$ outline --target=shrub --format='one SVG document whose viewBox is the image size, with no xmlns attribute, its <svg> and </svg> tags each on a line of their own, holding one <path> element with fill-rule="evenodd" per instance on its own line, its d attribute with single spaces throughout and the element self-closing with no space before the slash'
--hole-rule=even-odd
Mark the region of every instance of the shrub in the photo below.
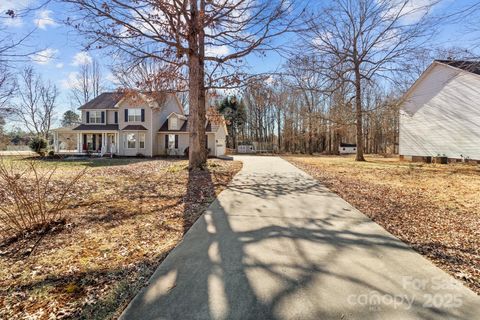
<svg viewBox="0 0 480 320">
<path fill-rule="evenodd" d="M 31 150 L 41 155 L 43 153 L 44 155 L 44 152 L 47 146 L 47 142 L 44 138 L 40 137 L 35 137 L 31 139 L 29 143 L 29 148 L 30 146 Z"/>
<path fill-rule="evenodd" d="M 53 150 L 51 150 L 48 152 L 48 156 L 50 157 L 53 157 L 55 154 Z"/>
<path fill-rule="evenodd" d="M 37 160 L 4 159 L 0 157 L 0 234 L 4 239 L 21 235 L 33 230 L 48 230 L 51 225 L 56 224 L 64 220 L 64 212 L 73 199 L 72 190 L 85 173 L 86 168 L 59 181 L 53 179 L 57 166 L 46 166 Z"/>
</svg>

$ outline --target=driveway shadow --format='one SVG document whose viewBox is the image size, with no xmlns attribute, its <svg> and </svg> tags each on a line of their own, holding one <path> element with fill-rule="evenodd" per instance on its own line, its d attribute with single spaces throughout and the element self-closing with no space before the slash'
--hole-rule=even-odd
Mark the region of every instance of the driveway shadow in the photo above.
<svg viewBox="0 0 480 320">
<path fill-rule="evenodd" d="M 471 296 L 465 297 L 463 308 L 425 307 L 425 295 L 431 288 L 410 288 L 401 282 L 411 273 L 415 279 L 423 270 L 413 271 L 403 259 L 411 258 L 422 259 L 407 246 L 375 225 L 372 221 L 353 210 L 341 210 L 346 204 L 315 181 L 299 176 L 272 175 L 266 180 L 250 174 L 241 174 L 208 209 L 186 233 L 183 240 L 162 263 L 150 280 L 148 286 L 139 293 L 122 315 L 120 319 L 374 319 L 396 318 L 401 319 L 473 319 L 480 309 Z M 291 195 L 316 196 L 325 203 L 317 203 L 325 214 L 305 214 L 307 208 L 301 208 L 301 214 L 281 205 L 288 204 Z M 210 195 L 213 188 L 209 172 L 201 177 L 205 189 L 197 190 L 193 175 L 188 197 L 199 197 Z M 276 198 L 285 200 L 274 210 L 248 211 Z M 431 276 L 433 266 L 422 260 L 425 265 L 425 276 Z M 192 223 L 188 206 L 184 215 L 187 227 Z M 398 304 L 388 303 L 381 299 L 397 299 Z M 249 201 L 242 209 L 236 201 Z M 367 304 L 357 298 L 366 295 Z M 312 213 L 318 208 L 310 207 Z"/>
</svg>

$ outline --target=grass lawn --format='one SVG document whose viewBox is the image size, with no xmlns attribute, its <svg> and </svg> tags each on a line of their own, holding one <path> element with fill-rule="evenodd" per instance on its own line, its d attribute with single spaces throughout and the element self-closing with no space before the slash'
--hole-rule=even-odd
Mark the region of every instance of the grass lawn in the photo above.
<svg viewBox="0 0 480 320">
<path fill-rule="evenodd" d="M 367 162 L 355 162 L 353 157 L 327 156 L 286 156 L 284 158 L 313 176 L 354 206 L 436 264 L 479 294 L 480 288 L 480 165 L 456 164 L 443 165 L 402 162 L 395 158 L 367 157 Z"/>
<path fill-rule="evenodd" d="M 53 178 L 59 181 L 85 166 L 89 168 L 72 195 L 75 199 L 66 214 L 68 222 L 45 236 L 30 236 L 10 244 L 0 243 L 0 319 L 52 319 L 65 318 L 88 319 L 108 319 L 116 316 L 148 279 L 160 262 L 181 239 L 186 231 L 241 168 L 241 162 L 234 161 L 209 160 L 208 171 L 189 174 L 186 160 L 144 159 L 96 159 L 73 161 L 43 161 L 46 166 L 59 166 Z"/>
</svg>

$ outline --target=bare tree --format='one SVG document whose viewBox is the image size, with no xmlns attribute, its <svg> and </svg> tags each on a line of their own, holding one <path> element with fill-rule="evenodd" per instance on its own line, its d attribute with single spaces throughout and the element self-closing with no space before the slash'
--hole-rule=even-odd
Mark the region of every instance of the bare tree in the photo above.
<svg viewBox="0 0 480 320">
<path fill-rule="evenodd" d="M 31 133 L 48 139 L 52 123 L 54 118 L 58 93 L 57 87 L 48 82 L 46 84 L 35 72 L 32 67 L 28 67 L 22 72 L 19 83 L 19 102 L 15 105 L 14 112 L 15 120 L 23 124 L 27 130 Z"/>
<path fill-rule="evenodd" d="M 92 62 L 90 63 L 83 64 L 80 66 L 80 70 L 74 84 L 71 89 L 71 95 L 72 99 L 77 106 L 81 106 L 99 95 L 103 91 L 104 85 L 100 65 L 96 60 L 92 60 Z"/>
<path fill-rule="evenodd" d="M 186 75 L 179 72 L 175 66 L 164 62 L 153 59 L 145 59 L 137 64 L 129 64 L 128 60 L 124 63 L 114 66 L 112 70 L 114 76 L 121 86 L 125 88 L 138 89 L 150 92 L 171 91 L 182 91 L 187 90 Z"/>
<path fill-rule="evenodd" d="M 189 169 L 204 168 L 207 154 L 204 149 L 206 110 L 206 92 L 208 88 L 223 87 L 236 84 L 241 80 L 241 74 L 233 66 L 243 63 L 243 58 L 257 50 L 271 50 L 273 46 L 271 39 L 290 30 L 299 19 L 285 19 L 300 14 L 292 0 L 274 0 L 270 1 L 242 0 L 233 1 L 221 0 L 210 1 L 204 0 L 138 0 L 134 2 L 114 0 L 63 0 L 80 8 L 79 16 L 69 21 L 75 28 L 90 37 L 92 46 L 99 47 L 107 46 L 118 55 L 127 55 L 134 64 L 149 58 L 162 61 L 173 67 L 175 73 L 185 67 L 188 71 L 189 111 L 190 132 L 189 145 Z M 167 77 L 165 81 L 173 79 Z"/>
<path fill-rule="evenodd" d="M 17 85 L 15 79 L 13 75 L 7 67 L 0 65 L 0 117 L 2 118 L 6 117 L 7 113 L 12 110 L 10 110 L 9 103 L 13 97 L 16 91 Z"/>
<path fill-rule="evenodd" d="M 333 0 L 331 6 L 321 11 L 318 19 L 311 20 L 309 24 L 311 28 L 305 36 L 305 44 L 315 53 L 322 57 L 326 63 L 321 71 L 333 81 L 342 85 L 346 83 L 354 88 L 354 95 L 352 99 L 355 105 L 356 123 L 357 161 L 364 161 L 363 112 L 362 100 L 364 87 L 375 81 L 394 81 L 396 73 L 401 72 L 401 62 L 408 58 L 419 47 L 420 39 L 427 37 L 433 33 L 428 16 L 434 1 L 428 1 L 424 6 L 411 0 Z"/>
<path fill-rule="evenodd" d="M 17 62 L 29 60 L 30 55 L 37 53 L 41 50 L 30 45 L 28 43 L 36 29 L 36 27 L 26 32 L 20 32 L 17 30 L 10 30 L 11 28 L 5 22 L 26 17 L 30 14 L 46 6 L 51 0 L 44 0 L 42 1 L 12 1 L 0 4 L 0 8 L 3 9 L 0 13 L 0 65 L 7 65 L 13 61 Z"/>
<path fill-rule="evenodd" d="M 134 90 L 140 90 L 154 93 L 171 92 L 175 92 L 184 110 L 188 107 L 188 84 L 186 78 L 185 70 L 180 70 L 175 66 L 156 59 L 145 59 L 139 63 L 131 65 L 127 63 L 114 66 L 112 70 L 113 74 L 120 85 L 124 88 Z M 159 98 L 157 93 L 155 98 Z"/>
</svg>

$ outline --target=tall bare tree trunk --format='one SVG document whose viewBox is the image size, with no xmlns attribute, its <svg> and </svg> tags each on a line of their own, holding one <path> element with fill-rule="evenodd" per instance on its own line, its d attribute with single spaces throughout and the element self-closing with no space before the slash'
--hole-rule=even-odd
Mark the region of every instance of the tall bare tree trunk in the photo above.
<svg viewBox="0 0 480 320">
<path fill-rule="evenodd" d="M 200 60 L 198 47 L 198 9 L 196 1 L 192 0 L 190 4 L 191 21 L 188 39 L 189 45 L 188 57 L 189 71 L 189 120 L 190 125 L 189 140 L 189 169 L 191 170 L 203 168 L 204 160 L 201 143 L 201 125 L 200 112 L 201 108 L 200 103 L 201 88 L 202 90 L 201 81 Z"/>
<path fill-rule="evenodd" d="M 362 101 L 361 92 L 361 80 L 360 67 L 357 63 L 355 66 L 355 101 L 356 123 L 356 139 L 357 149 L 355 161 L 365 161 L 364 155 L 364 151 L 363 142 L 364 142 L 362 126 L 363 126 L 362 119 L 362 108 L 361 99 Z"/>
<path fill-rule="evenodd" d="M 201 156 L 201 167 L 204 168 L 206 164 L 208 156 L 207 142 L 207 138 L 205 130 L 206 118 L 206 102 L 205 75 L 205 33 L 204 28 L 205 6 L 205 0 L 200 0 L 200 10 L 198 18 L 198 41 L 199 63 L 199 79 L 198 77 L 199 85 L 198 108 L 199 124 L 198 131 L 199 135 Z"/>
<path fill-rule="evenodd" d="M 282 151 L 281 142 L 282 144 L 281 133 L 282 135 L 281 128 L 281 112 L 279 109 L 277 112 L 277 134 L 278 152 L 280 152 Z"/>
<path fill-rule="evenodd" d="M 309 130 L 308 139 L 308 153 L 311 155 L 313 155 L 313 141 L 312 124 L 312 117 L 310 112 L 309 111 L 308 122 L 308 132 Z"/>
<path fill-rule="evenodd" d="M 189 56 L 189 117 L 188 121 L 190 122 L 189 145 L 189 169 L 193 169 L 202 168 L 204 163 L 203 158 L 200 139 L 200 133 L 201 121 L 199 115 L 199 111 L 200 107 L 199 102 L 200 93 L 199 82 L 199 56 L 195 53 L 190 53 Z"/>
</svg>

